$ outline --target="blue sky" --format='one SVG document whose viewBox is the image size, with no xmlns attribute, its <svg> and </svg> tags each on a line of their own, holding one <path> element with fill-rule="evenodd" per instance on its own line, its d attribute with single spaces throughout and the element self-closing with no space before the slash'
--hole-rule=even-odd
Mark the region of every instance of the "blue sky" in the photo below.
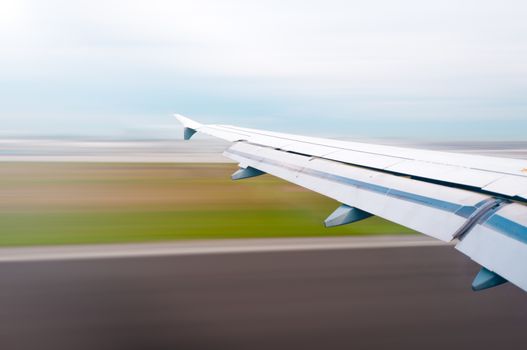
<svg viewBox="0 0 527 350">
<path fill-rule="evenodd" d="M 527 22 L 524 18 L 527 8 L 524 1 L 367 1 L 274 1 L 195 0 L 191 1 L 122 1 L 2 0 L 0 17 L 0 135 L 58 134 L 65 135 L 166 135 L 178 129 L 170 114 L 176 112 L 208 122 L 217 122 L 316 135 L 360 137 L 397 137 L 427 139 L 524 139 L 527 125 Z"/>
</svg>

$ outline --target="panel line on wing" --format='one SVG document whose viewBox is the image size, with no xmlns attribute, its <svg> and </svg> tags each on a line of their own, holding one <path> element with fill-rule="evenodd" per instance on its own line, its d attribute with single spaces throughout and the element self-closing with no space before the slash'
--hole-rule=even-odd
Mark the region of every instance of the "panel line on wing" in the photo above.
<svg viewBox="0 0 527 350">
<path fill-rule="evenodd" d="M 377 167 L 348 162 L 342 160 L 334 159 L 328 156 L 337 152 L 332 152 L 324 156 L 318 156 L 314 157 L 309 154 L 294 151 L 272 148 L 276 150 L 297 155 L 325 160 L 329 161 L 370 170 L 396 176 L 409 176 L 413 179 L 419 181 L 434 184 L 446 186 L 459 189 L 472 191 L 491 196 L 497 196 L 505 199 L 525 202 L 525 199 L 517 196 L 509 196 L 503 193 L 488 190 L 484 187 L 478 186 L 472 186 L 461 183 L 419 176 L 417 175 L 391 170 L 391 166 L 387 168 L 377 168 Z M 251 142 L 243 141 L 247 144 L 259 147 L 269 148 L 271 147 L 260 144 L 255 144 Z M 404 160 L 400 161 L 404 163 Z"/>
<path fill-rule="evenodd" d="M 348 142 L 330 139 L 324 139 L 313 137 L 305 137 L 298 135 L 279 133 L 253 129 L 243 128 L 227 125 L 220 125 L 224 128 L 229 129 L 234 133 L 245 132 L 271 138 L 287 140 L 307 144 L 333 148 L 337 151 L 349 151 L 378 156 L 396 158 L 403 160 L 414 161 L 419 163 L 441 165 L 448 166 L 454 168 L 464 168 L 469 170 L 480 171 L 486 173 L 490 173 L 514 176 L 520 178 L 525 178 L 527 173 L 520 170 L 515 172 L 504 170 L 489 169 L 488 167 L 482 167 L 475 164 L 469 165 L 464 164 L 461 160 L 454 162 L 445 161 L 446 157 L 462 157 L 467 155 L 455 153 L 451 153 L 429 150 L 421 150 L 391 146 L 383 146 L 364 143 Z M 429 154 L 441 155 L 441 160 L 424 159 L 420 156 L 401 155 L 406 152 L 419 152 Z M 471 155 L 471 158 L 484 158 L 489 161 L 499 161 L 504 159 L 475 155 Z M 361 147 L 376 148 L 382 147 L 382 149 L 374 151 L 370 150 L 360 149 Z M 354 145 L 355 147 L 340 145 L 342 143 L 348 143 Z M 512 159 L 506 159 L 511 162 L 518 162 L 522 160 Z"/>
</svg>

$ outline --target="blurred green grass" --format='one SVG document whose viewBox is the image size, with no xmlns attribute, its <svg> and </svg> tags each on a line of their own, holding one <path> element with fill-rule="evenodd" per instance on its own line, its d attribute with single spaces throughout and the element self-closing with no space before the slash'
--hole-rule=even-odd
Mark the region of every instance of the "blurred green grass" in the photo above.
<svg viewBox="0 0 527 350">
<path fill-rule="evenodd" d="M 230 174 L 237 169 L 234 164 L 183 164 L 61 163 L 1 163 L 0 168 L 0 197 L 4 199 L 0 205 L 0 246 L 134 242 L 188 239 L 291 237 L 405 234 L 414 232 L 376 217 L 351 225 L 329 229 L 323 227 L 322 222 L 339 204 L 332 200 L 270 176 L 235 182 L 230 180 Z"/>
</svg>

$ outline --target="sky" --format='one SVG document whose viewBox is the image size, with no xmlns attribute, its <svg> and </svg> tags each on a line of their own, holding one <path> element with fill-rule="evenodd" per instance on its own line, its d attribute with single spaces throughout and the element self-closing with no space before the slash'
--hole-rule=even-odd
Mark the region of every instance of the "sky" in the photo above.
<svg viewBox="0 0 527 350">
<path fill-rule="evenodd" d="M 527 2 L 514 0 L 492 1 L 453 0 L 433 1 L 413 0 L 325 1 L 269 0 L 264 1 L 208 0 L 153 0 L 143 1 L 89 0 L 0 0 L 0 135 L 100 135 L 121 137 L 170 136 L 180 130 L 172 115 L 176 112 L 209 123 L 218 123 L 321 136 L 382 138 L 526 140 L 527 120 Z"/>
</svg>

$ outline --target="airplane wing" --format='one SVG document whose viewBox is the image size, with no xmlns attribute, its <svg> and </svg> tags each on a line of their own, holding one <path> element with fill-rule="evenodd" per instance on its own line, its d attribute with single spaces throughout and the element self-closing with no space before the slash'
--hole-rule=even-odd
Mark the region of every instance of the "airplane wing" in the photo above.
<svg viewBox="0 0 527 350">
<path fill-rule="evenodd" d="M 234 143 L 223 154 L 239 163 L 241 169 L 233 174 L 233 179 L 242 179 L 268 173 L 337 200 L 341 205 L 325 222 L 327 227 L 352 223 L 374 215 L 384 218 L 446 242 L 455 241 L 457 250 L 465 254 L 482 266 L 472 285 L 473 290 L 486 289 L 508 281 L 527 291 L 527 161 L 404 148 L 309 137 L 222 125 L 204 125 L 180 115 L 175 116 L 184 125 L 184 138 L 188 140 L 197 132 L 220 138 Z"/>
</svg>

